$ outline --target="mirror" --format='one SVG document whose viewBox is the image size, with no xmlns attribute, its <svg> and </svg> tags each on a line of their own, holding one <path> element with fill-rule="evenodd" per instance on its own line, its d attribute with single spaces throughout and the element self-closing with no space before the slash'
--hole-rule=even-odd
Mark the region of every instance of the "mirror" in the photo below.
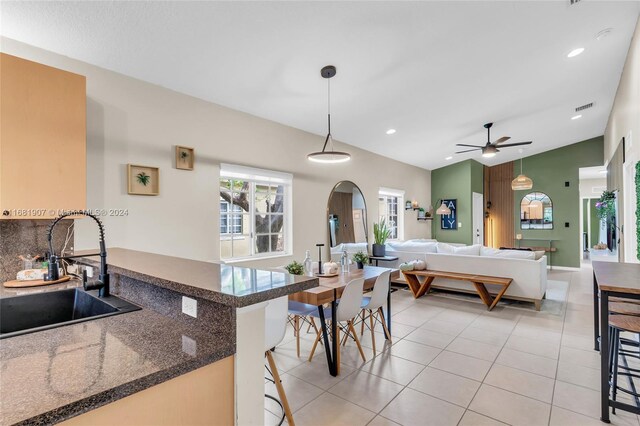
<svg viewBox="0 0 640 426">
<path fill-rule="evenodd" d="M 333 247 L 345 243 L 364 243 L 365 251 L 367 242 L 366 205 L 364 197 L 358 186 L 352 182 L 348 181 L 340 181 L 333 189 L 329 197 L 328 206 L 327 210 L 330 242 L 330 246 Z"/>
<path fill-rule="evenodd" d="M 547 194 L 540 192 L 533 192 L 524 196 L 521 201 L 521 210 L 520 215 L 521 219 L 521 229 L 553 229 L 553 205 L 551 200 Z"/>
</svg>

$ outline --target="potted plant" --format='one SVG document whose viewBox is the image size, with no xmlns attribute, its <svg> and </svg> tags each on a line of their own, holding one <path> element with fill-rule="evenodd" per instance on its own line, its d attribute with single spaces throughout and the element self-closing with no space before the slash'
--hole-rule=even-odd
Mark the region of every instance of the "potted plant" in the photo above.
<svg viewBox="0 0 640 426">
<path fill-rule="evenodd" d="M 421 207 L 420 209 L 419 207 L 418 213 L 418 217 L 421 218 L 425 218 L 426 213 L 425 209 Z"/>
<path fill-rule="evenodd" d="M 296 275 L 303 275 L 304 271 L 304 266 L 300 263 L 296 261 L 293 261 L 293 262 L 285 266 L 285 268 L 289 274 Z"/>
<path fill-rule="evenodd" d="M 385 246 L 386 240 L 391 236 L 391 230 L 387 227 L 386 220 L 382 219 L 379 223 L 374 223 L 373 227 L 374 233 L 374 243 L 372 246 L 372 255 L 375 257 L 384 257 L 386 253 L 385 252 Z"/>
<path fill-rule="evenodd" d="M 358 270 L 359 269 L 363 269 L 364 264 L 368 262 L 368 255 L 361 251 L 359 251 L 353 255 L 353 261 L 356 262 Z"/>
</svg>

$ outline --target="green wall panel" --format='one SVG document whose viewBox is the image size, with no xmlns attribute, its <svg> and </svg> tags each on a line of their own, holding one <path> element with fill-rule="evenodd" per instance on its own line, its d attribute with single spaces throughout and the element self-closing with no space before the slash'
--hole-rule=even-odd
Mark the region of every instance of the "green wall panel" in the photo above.
<svg viewBox="0 0 640 426">
<path fill-rule="evenodd" d="M 434 204 L 434 209 L 438 208 L 442 199 L 457 199 L 457 210 L 459 227 L 455 230 L 443 230 L 440 226 L 440 216 L 436 214 L 432 224 L 432 237 L 440 241 L 457 243 L 472 244 L 473 239 L 472 226 L 472 192 L 483 193 L 483 165 L 474 160 L 468 160 L 449 166 L 433 170 L 431 176 L 431 196 Z"/>
<path fill-rule="evenodd" d="M 604 147 L 603 136 L 524 158 L 523 163 L 523 172 L 535 182 L 531 191 L 517 191 L 514 195 L 514 209 L 516 232 L 522 234 L 523 238 L 546 239 L 554 239 L 554 246 L 558 251 L 552 255 L 553 266 L 580 267 L 581 235 L 579 185 L 579 168 L 604 165 L 603 152 Z M 522 197 L 533 190 L 546 193 L 552 200 L 553 206 L 554 228 L 550 230 L 520 230 L 520 204 Z M 520 172 L 520 162 L 514 162 L 514 177 Z M 522 242 L 533 246 L 534 242 Z M 565 186 L 565 182 L 569 182 L 569 186 Z"/>
</svg>

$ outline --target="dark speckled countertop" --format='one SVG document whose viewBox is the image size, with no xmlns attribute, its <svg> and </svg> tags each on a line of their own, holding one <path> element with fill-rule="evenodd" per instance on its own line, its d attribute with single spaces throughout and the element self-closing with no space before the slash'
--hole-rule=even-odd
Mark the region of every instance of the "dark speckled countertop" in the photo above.
<svg viewBox="0 0 640 426">
<path fill-rule="evenodd" d="M 223 333 L 213 333 L 209 330 L 193 327 L 157 313 L 150 309 L 142 310 L 0 340 L 0 425 L 8 425 L 16 423 L 33 424 L 51 424 L 85 412 L 229 356 L 235 353 L 235 339 Z M 44 287 L 31 290 L 43 291 Z M 77 281 L 63 287 L 73 286 Z"/>
<path fill-rule="evenodd" d="M 21 424 L 53 424 L 86 412 L 234 354 L 235 350 L 235 309 L 318 286 L 318 278 L 296 277 L 285 273 L 210 263 L 111 247 L 108 251 L 109 272 L 112 276 L 112 292 L 141 305 L 142 310 L 0 340 L 0 425 Z M 0 288 L 0 297 L 13 297 L 33 292 L 52 291 L 79 285 L 77 280 L 57 285 L 24 289 Z M 197 320 L 180 313 L 180 294 L 200 299 Z"/>
<path fill-rule="evenodd" d="M 318 278 L 291 275 L 286 273 L 208 262 L 199 261 L 126 249 L 120 248 L 107 248 L 108 262 L 110 272 L 153 284 L 189 296 L 198 297 L 233 307 L 242 307 L 319 286 Z M 95 257 L 86 260 L 99 259 Z"/>
</svg>

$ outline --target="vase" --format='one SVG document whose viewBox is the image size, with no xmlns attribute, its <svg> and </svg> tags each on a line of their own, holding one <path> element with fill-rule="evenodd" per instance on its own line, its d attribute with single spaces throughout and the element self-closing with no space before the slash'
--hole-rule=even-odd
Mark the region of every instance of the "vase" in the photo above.
<svg viewBox="0 0 640 426">
<path fill-rule="evenodd" d="M 385 245 L 383 244 L 373 244 L 372 247 L 372 253 L 374 257 L 384 257 L 385 255 Z"/>
<path fill-rule="evenodd" d="M 363 262 L 356 262 L 357 266 L 357 269 L 363 269 L 363 266 L 364 268 Z"/>
</svg>

